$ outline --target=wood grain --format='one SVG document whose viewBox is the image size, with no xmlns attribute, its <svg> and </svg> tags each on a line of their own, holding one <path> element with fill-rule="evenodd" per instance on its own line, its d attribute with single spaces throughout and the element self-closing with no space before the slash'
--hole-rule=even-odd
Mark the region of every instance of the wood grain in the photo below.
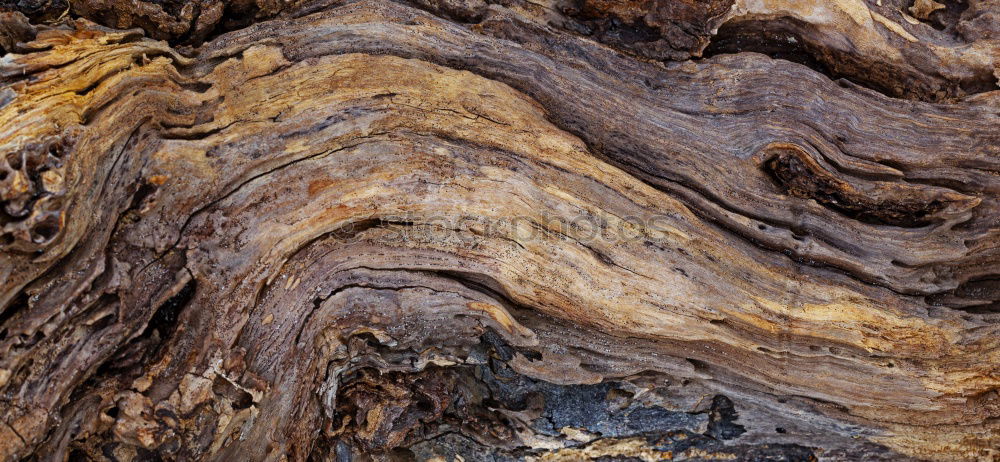
<svg viewBox="0 0 1000 462">
<path fill-rule="evenodd" d="M 891 2 L 524 1 L 452 0 L 258 3 L 78 1 L 0 15 L 0 148 L 0 454 L 6 460 L 347 460 L 626 460 L 996 460 L 1000 455 L 1000 105 L 996 2 L 970 2 L 964 11 Z"/>
</svg>

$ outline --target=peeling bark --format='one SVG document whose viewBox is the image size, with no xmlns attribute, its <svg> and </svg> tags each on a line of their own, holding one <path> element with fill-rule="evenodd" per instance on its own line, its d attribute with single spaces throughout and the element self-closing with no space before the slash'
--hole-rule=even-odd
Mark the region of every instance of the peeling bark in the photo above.
<svg viewBox="0 0 1000 462">
<path fill-rule="evenodd" d="M 12 460 L 996 460 L 1000 444 L 1000 51 L 997 3 L 744 1 L 460 0 L 275 2 L 62 0 L 4 3 L 0 34 L 0 343 L 0 458 Z"/>
</svg>

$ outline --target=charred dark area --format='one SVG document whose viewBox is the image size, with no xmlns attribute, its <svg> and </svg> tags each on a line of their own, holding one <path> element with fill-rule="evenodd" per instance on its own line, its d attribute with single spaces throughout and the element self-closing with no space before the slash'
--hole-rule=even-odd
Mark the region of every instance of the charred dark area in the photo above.
<svg viewBox="0 0 1000 462">
<path fill-rule="evenodd" d="M 816 461 L 815 448 L 779 443 L 742 444 L 729 442 L 747 430 L 737 422 L 739 416 L 734 403 L 724 395 L 713 396 L 706 410 L 684 412 L 646 403 L 635 395 L 636 385 L 629 382 L 607 382 L 596 385 L 560 386 L 517 374 L 501 358 L 490 358 L 487 364 L 469 367 L 436 368 L 414 373 L 378 373 L 367 368 L 344 377 L 342 395 L 344 399 L 334 420 L 344 425 L 328 431 L 329 439 L 320 447 L 329 448 L 339 457 L 355 459 L 373 455 L 391 460 L 412 461 L 443 457 L 449 460 L 459 457 L 469 460 L 522 460 L 540 455 L 539 451 L 518 443 L 525 430 L 558 439 L 568 435 L 588 435 L 587 439 L 568 445 L 562 458 L 574 459 L 589 450 L 599 454 L 601 447 L 630 442 L 639 442 L 642 449 L 665 459 L 711 457 L 750 461 Z M 632 448 L 633 454 L 614 455 L 614 450 L 594 460 L 634 460 L 641 452 Z M 654 395 L 664 391 L 655 388 L 643 391 Z M 787 433 L 782 428 L 775 436 Z"/>
</svg>

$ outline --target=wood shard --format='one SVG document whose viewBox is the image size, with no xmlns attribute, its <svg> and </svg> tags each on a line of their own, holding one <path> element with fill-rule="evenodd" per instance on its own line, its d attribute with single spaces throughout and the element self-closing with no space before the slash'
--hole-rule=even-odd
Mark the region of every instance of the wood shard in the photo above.
<svg viewBox="0 0 1000 462">
<path fill-rule="evenodd" d="M 913 16 L 919 19 L 925 20 L 929 19 L 930 14 L 938 10 L 945 9 L 946 6 L 933 0 L 915 0 L 908 10 L 912 13 Z"/>
<path fill-rule="evenodd" d="M 0 340 L 0 460 L 138 461 L 823 460 L 1000 461 L 1000 6 L 995 1 L 605 0 L 41 0 L 0 3 Z"/>
</svg>

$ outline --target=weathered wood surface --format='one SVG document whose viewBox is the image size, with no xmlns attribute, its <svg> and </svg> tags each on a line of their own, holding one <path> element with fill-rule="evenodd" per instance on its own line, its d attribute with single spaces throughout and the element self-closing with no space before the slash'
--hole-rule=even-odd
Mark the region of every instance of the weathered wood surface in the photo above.
<svg viewBox="0 0 1000 462">
<path fill-rule="evenodd" d="M 998 2 L 806 1 L 501 1 L 465 0 L 278 2 L 56 0 L 16 4 L 0 17 L 0 148 L 0 417 L 0 457 L 6 460 L 343 460 L 513 459 L 996 460 L 1000 457 L 1000 43 Z"/>
</svg>

